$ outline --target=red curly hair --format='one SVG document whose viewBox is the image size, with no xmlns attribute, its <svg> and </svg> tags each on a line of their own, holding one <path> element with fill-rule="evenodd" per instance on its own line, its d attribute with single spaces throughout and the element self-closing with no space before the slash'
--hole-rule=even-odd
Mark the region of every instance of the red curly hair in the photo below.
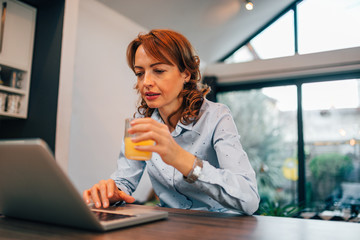
<svg viewBox="0 0 360 240">
<path fill-rule="evenodd" d="M 135 62 L 135 55 L 139 46 L 142 45 L 146 53 L 158 60 L 170 65 L 175 64 L 181 73 L 186 70 L 191 74 L 190 81 L 185 84 L 182 91 L 180 92 L 179 97 L 183 97 L 183 102 L 179 109 L 170 114 L 167 120 L 172 127 L 174 127 L 170 120 L 177 113 L 181 112 L 180 122 L 187 125 L 197 120 L 199 115 L 200 108 L 206 95 L 211 89 L 207 86 L 200 86 L 200 82 L 201 76 L 199 67 L 200 63 L 200 60 L 189 41 L 181 34 L 172 30 L 159 29 L 155 29 L 146 34 L 140 33 L 137 38 L 130 43 L 127 49 L 127 61 L 130 68 L 135 72 L 134 68 Z M 141 98 L 141 102 L 137 109 L 140 114 L 146 117 L 150 117 L 155 109 L 148 107 L 145 100 Z M 137 84 L 136 83 L 135 88 L 139 91 Z"/>
</svg>

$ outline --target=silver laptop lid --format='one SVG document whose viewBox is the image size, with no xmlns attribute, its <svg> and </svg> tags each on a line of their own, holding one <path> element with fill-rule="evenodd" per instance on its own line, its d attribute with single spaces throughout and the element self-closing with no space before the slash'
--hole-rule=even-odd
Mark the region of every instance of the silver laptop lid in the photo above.
<svg viewBox="0 0 360 240">
<path fill-rule="evenodd" d="M 62 170 L 57 165 L 51 151 L 43 140 L 37 139 L 21 140 L 0 141 L 0 213 L 6 216 L 57 224 L 96 230 L 101 230 L 102 228 L 99 222 L 83 201 L 80 195 Z"/>
<path fill-rule="evenodd" d="M 146 209 L 121 208 L 97 209 L 95 213 L 91 211 L 66 175 L 56 163 L 51 151 L 45 142 L 39 139 L 32 139 L 30 140 L 12 140 L 8 141 L 0 140 L 0 212 L 6 216 L 20 218 L 30 220 L 95 230 L 102 231 L 134 225 L 166 218 L 169 214 L 165 211 Z"/>
</svg>

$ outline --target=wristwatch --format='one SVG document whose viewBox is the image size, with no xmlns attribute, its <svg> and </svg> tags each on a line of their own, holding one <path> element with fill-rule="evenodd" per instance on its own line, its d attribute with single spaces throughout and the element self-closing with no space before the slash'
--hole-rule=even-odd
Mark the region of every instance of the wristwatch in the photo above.
<svg viewBox="0 0 360 240">
<path fill-rule="evenodd" d="M 185 177 L 184 175 L 184 180 L 189 183 L 193 183 L 198 179 L 201 174 L 203 166 L 203 162 L 197 157 L 196 157 L 192 168 L 188 175 Z"/>
</svg>

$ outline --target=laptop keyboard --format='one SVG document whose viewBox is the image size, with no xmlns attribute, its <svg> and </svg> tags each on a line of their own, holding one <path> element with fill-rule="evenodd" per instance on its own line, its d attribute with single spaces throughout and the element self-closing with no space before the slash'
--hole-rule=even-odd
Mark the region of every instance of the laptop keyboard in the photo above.
<svg viewBox="0 0 360 240">
<path fill-rule="evenodd" d="M 92 211 L 95 215 L 100 221 L 109 221 L 114 220 L 127 218 L 134 217 L 133 215 L 116 214 L 105 212 L 96 211 Z"/>
</svg>

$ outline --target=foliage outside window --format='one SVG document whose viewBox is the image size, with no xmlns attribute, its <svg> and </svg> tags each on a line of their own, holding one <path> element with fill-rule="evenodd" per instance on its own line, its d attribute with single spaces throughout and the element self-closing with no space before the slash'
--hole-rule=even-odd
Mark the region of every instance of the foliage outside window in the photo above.
<svg viewBox="0 0 360 240">
<path fill-rule="evenodd" d="M 317 211 L 338 209 L 342 210 L 356 204 L 360 205 L 360 79 L 307 83 L 301 84 L 304 145 L 305 155 L 305 164 L 306 206 Z M 297 144 L 298 140 L 297 123 L 297 86 L 291 86 L 274 87 L 217 93 L 218 101 L 228 105 L 232 113 L 241 137 L 241 141 L 257 174 L 258 185 L 261 198 L 260 213 L 265 214 L 279 214 L 283 216 L 296 214 L 300 210 L 293 205 L 299 204 L 297 195 L 298 185 L 298 155 Z"/>
<path fill-rule="evenodd" d="M 279 87 L 268 89 L 264 89 L 245 91 L 227 92 L 217 94 L 218 101 L 227 104 L 232 112 L 240 135 L 243 146 L 249 157 L 251 163 L 257 174 L 257 178 L 262 207 L 267 206 L 267 210 L 273 201 L 274 202 L 283 204 L 288 203 L 295 203 L 297 196 L 297 177 L 286 174 L 287 171 L 292 172 L 297 172 L 297 164 L 289 165 L 289 159 L 296 159 L 297 150 L 296 148 L 296 90 L 293 85 L 288 87 Z M 278 93 L 287 91 L 289 97 L 293 100 L 289 101 L 295 104 L 289 108 L 285 109 L 278 100 L 282 97 Z M 276 94 L 279 98 L 275 99 Z M 287 126 L 286 132 L 284 126 Z"/>
<path fill-rule="evenodd" d="M 360 110 L 360 80 L 356 79 L 349 80 L 335 81 L 304 84 L 302 87 L 304 107 L 303 115 L 304 129 L 304 136 L 306 159 L 307 203 L 309 207 L 317 209 L 333 209 L 336 204 L 342 208 L 346 208 L 351 202 L 360 204 L 360 198 L 356 197 L 353 192 L 347 195 L 344 194 L 345 189 L 344 184 L 349 183 L 357 184 L 360 190 Z"/>
</svg>

